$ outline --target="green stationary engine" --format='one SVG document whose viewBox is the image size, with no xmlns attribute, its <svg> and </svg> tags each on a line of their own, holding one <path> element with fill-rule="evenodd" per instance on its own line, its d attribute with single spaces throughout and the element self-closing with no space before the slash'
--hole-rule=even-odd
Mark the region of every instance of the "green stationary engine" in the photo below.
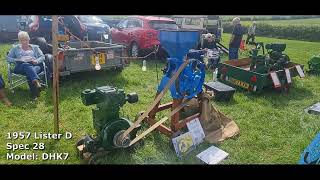
<svg viewBox="0 0 320 180">
<path fill-rule="evenodd" d="M 123 133 L 126 130 L 130 127 L 132 123 L 128 119 L 121 117 L 119 113 L 120 109 L 126 102 L 133 103 L 138 102 L 138 95 L 135 93 L 131 93 L 126 95 L 123 89 L 118 89 L 114 87 L 110 86 L 103 86 L 92 89 L 88 89 L 84 90 L 81 94 L 82 101 L 85 106 L 96 104 L 96 107 L 92 109 L 93 119 L 93 124 L 95 129 L 97 133 L 97 137 L 98 138 L 94 139 L 89 136 L 84 137 L 78 144 L 83 144 L 85 149 L 83 151 L 92 153 L 96 152 L 99 147 L 103 147 L 104 150 L 111 150 L 117 148 L 123 148 L 128 147 L 131 141 L 136 135 L 138 128 L 131 132 L 128 136 L 124 138 L 120 137 Z"/>
<path fill-rule="evenodd" d="M 252 61 L 250 66 L 250 70 L 260 73 L 268 73 L 268 72 L 281 70 L 283 69 L 289 64 L 290 60 L 289 56 L 283 53 L 283 52 L 286 48 L 286 44 L 282 43 L 276 43 L 266 44 L 265 47 L 267 49 L 268 55 L 264 55 L 264 47 L 262 42 L 258 42 L 260 43 L 255 43 L 256 47 L 256 48 L 252 49 L 250 53 L 251 55 Z M 259 51 L 262 46 L 263 51 L 263 55 L 258 55 L 258 51 Z"/>
</svg>

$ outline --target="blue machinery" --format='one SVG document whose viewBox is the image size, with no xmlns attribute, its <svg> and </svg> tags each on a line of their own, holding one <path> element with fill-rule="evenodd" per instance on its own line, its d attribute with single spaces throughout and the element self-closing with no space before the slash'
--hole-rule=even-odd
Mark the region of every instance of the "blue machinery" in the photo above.
<svg viewBox="0 0 320 180">
<path fill-rule="evenodd" d="M 198 31 L 170 31 L 160 30 L 159 38 L 162 46 L 168 53 L 170 57 L 168 60 L 168 65 L 164 73 L 164 75 L 158 87 L 155 99 L 151 105 L 143 112 L 138 114 L 137 119 L 132 125 L 119 136 L 119 139 L 123 141 L 144 119 L 151 127 L 147 130 L 135 138 L 130 142 L 129 146 L 133 144 L 150 132 L 155 129 L 157 129 L 164 134 L 171 137 L 177 131 L 185 127 L 187 122 L 192 120 L 200 116 L 200 113 L 197 113 L 181 120 L 179 111 L 186 106 L 186 102 L 192 98 L 195 97 L 199 97 L 202 92 L 202 86 L 204 82 L 205 74 L 205 67 L 200 58 L 204 53 L 203 51 L 192 50 L 192 48 L 196 46 L 199 40 L 200 35 Z M 163 124 L 168 118 L 163 118 L 159 121 L 155 121 L 156 112 L 162 111 L 171 108 L 170 114 L 168 116 L 171 120 L 171 127 L 169 128 Z M 160 105 L 160 101 L 168 90 L 170 90 L 173 101 L 165 104 Z M 183 99 L 187 99 L 187 101 L 182 103 Z"/>
<path fill-rule="evenodd" d="M 162 79 L 158 87 L 156 97 L 153 103 L 150 107 L 148 111 L 143 114 L 141 118 L 145 119 L 149 125 L 153 125 L 156 123 L 155 118 L 156 113 L 163 110 L 171 108 L 169 119 L 171 116 L 171 127 L 169 128 L 161 124 L 156 128 L 161 132 L 168 136 L 172 136 L 172 134 L 185 127 L 187 122 L 197 117 L 199 117 L 200 113 L 195 114 L 181 120 L 179 111 L 187 104 L 182 102 L 183 98 L 189 100 L 192 98 L 197 97 L 202 93 L 202 87 L 205 77 L 205 65 L 202 60 L 201 57 L 205 52 L 192 49 L 197 45 L 201 34 L 197 31 L 171 31 L 161 30 L 159 33 L 159 38 L 161 45 L 168 53 L 170 57 Z M 160 104 L 161 99 L 169 88 L 173 101 L 165 104 Z"/>
<path fill-rule="evenodd" d="M 162 47 L 167 51 L 170 56 L 168 59 L 168 66 L 158 88 L 158 92 L 161 92 L 169 81 L 173 74 L 177 72 L 179 67 L 183 64 L 186 55 L 189 62 L 183 70 L 175 82 L 170 88 L 171 95 L 173 99 L 187 98 L 189 99 L 193 97 L 202 92 L 202 86 L 204 82 L 205 74 L 205 65 L 200 61 L 201 55 L 205 54 L 203 51 L 199 51 L 191 50 L 198 42 L 199 38 L 199 33 L 195 31 L 160 31 L 159 37 Z"/>
</svg>

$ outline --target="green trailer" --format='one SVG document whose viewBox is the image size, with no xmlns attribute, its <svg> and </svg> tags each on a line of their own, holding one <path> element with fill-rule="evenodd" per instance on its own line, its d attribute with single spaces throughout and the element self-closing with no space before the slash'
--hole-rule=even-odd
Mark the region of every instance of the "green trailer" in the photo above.
<svg viewBox="0 0 320 180">
<path fill-rule="evenodd" d="M 250 70 L 250 66 L 252 65 L 252 58 L 244 58 L 237 60 L 229 60 L 224 62 L 219 65 L 217 77 L 220 82 L 242 89 L 245 89 L 254 92 L 260 92 L 265 88 L 272 88 L 280 90 L 283 92 L 288 92 L 289 88 L 292 83 L 292 78 L 298 76 L 302 78 L 304 77 L 303 65 L 292 62 L 290 62 L 284 67 L 286 68 L 276 71 L 271 71 L 267 73 L 259 73 L 255 71 Z"/>
</svg>

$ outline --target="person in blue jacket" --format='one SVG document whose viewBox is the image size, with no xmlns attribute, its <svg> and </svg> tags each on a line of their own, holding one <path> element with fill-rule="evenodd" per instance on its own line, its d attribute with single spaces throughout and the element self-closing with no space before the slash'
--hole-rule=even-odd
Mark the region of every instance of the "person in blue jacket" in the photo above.
<svg viewBox="0 0 320 180">
<path fill-rule="evenodd" d="M 18 34 L 19 44 L 14 46 L 9 52 L 7 56 L 7 61 L 13 63 L 15 63 L 14 72 L 18 74 L 25 75 L 28 81 L 28 83 L 30 90 L 32 99 L 35 100 L 40 96 L 40 89 L 42 88 L 40 83 L 40 79 L 38 75 L 39 72 L 43 71 L 43 66 L 40 64 L 45 60 L 45 56 L 42 52 L 38 45 L 29 44 L 30 38 L 27 32 L 21 30 Z"/>
</svg>

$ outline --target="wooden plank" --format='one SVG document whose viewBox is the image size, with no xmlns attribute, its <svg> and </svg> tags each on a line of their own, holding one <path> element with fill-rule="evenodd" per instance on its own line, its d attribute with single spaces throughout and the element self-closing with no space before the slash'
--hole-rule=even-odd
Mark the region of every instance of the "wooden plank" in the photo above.
<svg viewBox="0 0 320 180">
<path fill-rule="evenodd" d="M 230 60 L 223 62 L 223 64 L 227 64 L 238 67 L 249 65 L 250 65 L 250 64 L 252 60 L 249 58 L 245 58 L 241 59 L 235 60 Z"/>
<path fill-rule="evenodd" d="M 160 112 L 158 111 L 162 111 L 171 107 L 172 107 L 172 102 L 170 102 L 165 104 L 159 105 L 159 106 L 157 111 Z"/>
<path fill-rule="evenodd" d="M 291 73 L 290 75 L 290 70 L 287 68 L 285 68 L 285 72 L 288 84 L 291 84 L 292 82 Z"/>
<path fill-rule="evenodd" d="M 200 113 L 197 113 L 193 115 L 186 118 L 182 120 L 180 120 L 180 122 L 176 124 L 175 125 L 175 129 L 180 129 L 185 127 L 187 122 L 188 122 L 198 117 L 199 118 L 200 117 Z"/>
<path fill-rule="evenodd" d="M 138 141 L 142 138 L 144 137 L 159 126 L 160 125 L 166 121 L 167 120 L 169 119 L 166 117 L 165 117 L 163 118 L 159 121 L 153 125 L 148 129 L 138 136 L 131 141 L 129 145 L 130 146 Z"/>
<path fill-rule="evenodd" d="M 180 117 L 180 112 L 179 114 L 180 109 L 181 109 L 185 106 L 182 103 L 182 99 L 174 99 L 173 102 L 172 109 L 169 115 L 170 118 L 171 116 L 171 126 L 170 126 L 172 130 L 172 131 L 176 132 L 177 130 L 174 125 L 178 123 L 179 123 Z"/>
<path fill-rule="evenodd" d="M 149 113 L 160 101 L 168 90 L 169 88 L 178 77 L 182 71 L 186 66 L 189 62 L 188 58 L 187 61 L 186 59 L 182 65 L 181 65 L 177 71 L 169 81 L 164 88 L 158 95 L 157 97 L 144 113 L 140 116 L 139 117 L 136 122 L 132 125 L 123 133 L 123 137 L 126 137 L 141 121 L 147 117 Z"/>
<path fill-rule="evenodd" d="M 303 78 L 305 77 L 305 75 L 300 65 L 297 65 L 295 66 L 300 77 Z"/>
<path fill-rule="evenodd" d="M 163 118 L 159 121 L 155 123 L 148 129 L 141 134 L 137 137 L 133 139 L 129 145 L 130 146 L 139 140 L 144 137 L 149 133 L 160 126 L 161 125 L 163 125 L 161 124 L 169 118 L 166 117 L 164 118 Z M 183 103 L 182 103 L 178 106 L 172 111 L 169 113 L 169 117 L 173 116 L 174 115 L 184 107 L 188 104 L 187 103 L 192 99 L 188 99 Z"/>
<path fill-rule="evenodd" d="M 188 104 L 187 103 L 192 99 L 188 99 L 183 103 L 182 103 L 170 112 L 168 116 L 170 117 L 174 115 L 178 112 L 184 107 Z M 155 128 L 157 128 L 163 133 L 168 136 L 171 136 L 172 132 L 173 133 L 171 129 L 165 126 L 160 123 L 160 125 Z M 159 122 L 154 122 L 156 121 L 150 118 L 148 118 L 147 122 L 153 126 L 153 125 L 158 123 Z"/>
<path fill-rule="evenodd" d="M 277 88 L 281 87 L 281 84 L 279 79 L 276 73 L 277 72 L 270 72 L 270 75 L 273 82 L 275 88 Z"/>
<path fill-rule="evenodd" d="M 161 133 L 165 134 L 165 135 L 170 137 L 173 133 L 173 131 L 169 128 L 162 124 L 161 124 L 157 127 L 157 131 L 158 129 Z M 156 122 L 155 120 L 149 117 L 150 118 L 147 118 L 146 122 L 151 126 L 155 124 Z"/>
<path fill-rule="evenodd" d="M 58 56 L 58 41 L 57 37 L 58 31 L 58 16 L 52 16 L 52 37 L 53 55 L 54 60 L 53 63 L 53 97 L 54 115 L 54 133 L 58 134 L 59 132 L 59 73 Z"/>
<path fill-rule="evenodd" d="M 181 103 L 182 99 L 177 102 L 181 104 L 178 106 L 170 112 L 169 117 L 173 116 L 175 114 L 179 111 L 184 107 L 188 104 L 187 103 L 192 99 L 188 99 L 183 103 Z"/>
</svg>

